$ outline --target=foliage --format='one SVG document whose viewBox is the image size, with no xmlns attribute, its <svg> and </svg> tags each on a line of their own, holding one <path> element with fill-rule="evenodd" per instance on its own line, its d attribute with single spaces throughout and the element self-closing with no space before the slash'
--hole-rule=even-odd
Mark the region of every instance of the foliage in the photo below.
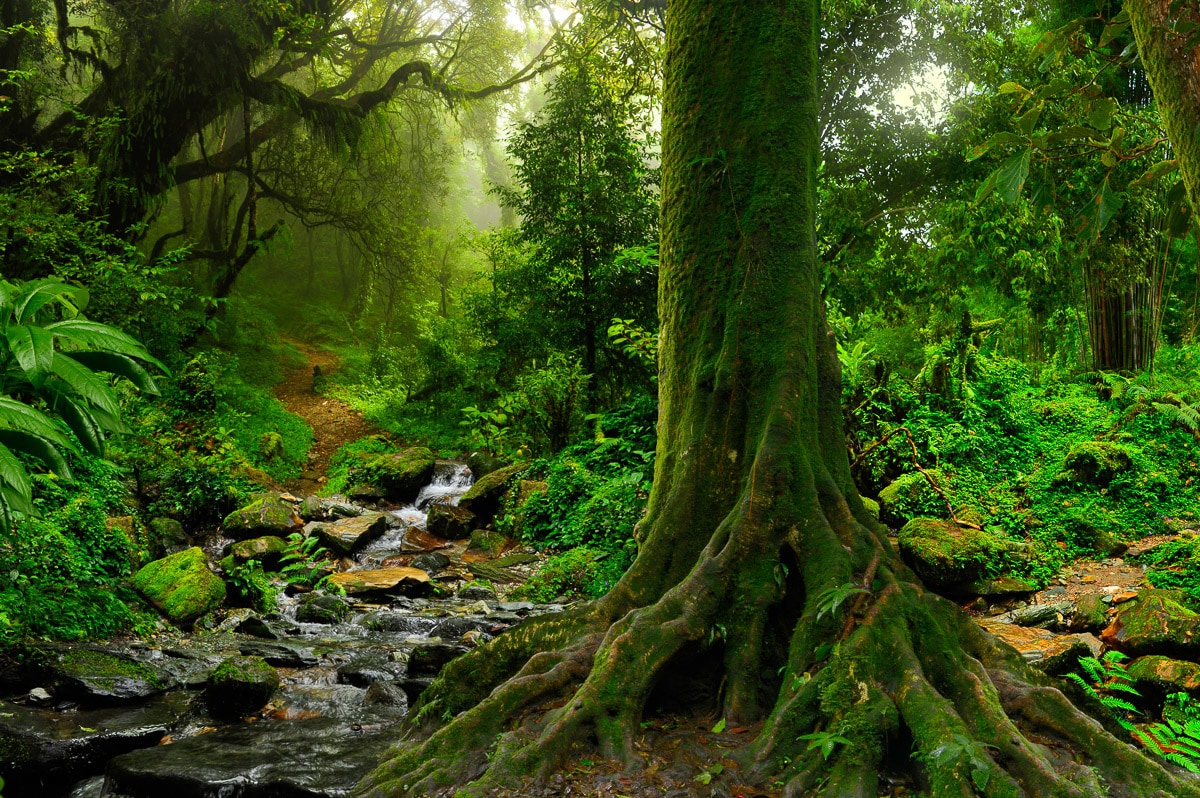
<svg viewBox="0 0 1200 798">
<path fill-rule="evenodd" d="M 383 436 L 373 435 L 343 444 L 332 456 L 327 476 L 326 490 L 331 493 L 342 493 L 350 487 L 351 470 L 360 465 L 367 455 L 389 454 L 398 451 L 398 447 Z"/>
<path fill-rule="evenodd" d="M 233 564 L 225 570 L 225 580 L 233 591 L 234 597 L 244 602 L 257 611 L 264 613 L 274 611 L 278 592 L 260 562 L 252 558 L 241 563 Z"/>
<path fill-rule="evenodd" d="M 320 545 L 319 539 L 315 536 L 306 537 L 299 533 L 291 533 L 286 540 L 287 546 L 281 557 L 281 574 L 288 584 L 315 589 L 321 586 L 329 574 L 332 557 L 328 549 Z"/>
<path fill-rule="evenodd" d="M 584 546 L 577 546 L 550 557 L 541 565 L 535 574 L 513 593 L 517 596 L 539 602 L 548 602 L 560 597 L 580 596 L 594 598 L 604 595 L 618 580 L 632 562 L 636 551 L 636 545 L 631 545 L 621 551 L 615 552 Z"/>
<path fill-rule="evenodd" d="M 1084 693 L 1104 706 L 1124 728 L 1131 730 L 1135 727 L 1127 718 L 1127 713 L 1137 715 L 1138 711 L 1125 696 L 1141 696 L 1133 685 L 1133 678 L 1128 674 L 1123 662 L 1128 656 L 1112 649 L 1099 658 L 1088 656 L 1079 658 L 1078 664 L 1082 674 L 1075 672 L 1067 673 L 1066 677 L 1081 688 Z"/>
</svg>

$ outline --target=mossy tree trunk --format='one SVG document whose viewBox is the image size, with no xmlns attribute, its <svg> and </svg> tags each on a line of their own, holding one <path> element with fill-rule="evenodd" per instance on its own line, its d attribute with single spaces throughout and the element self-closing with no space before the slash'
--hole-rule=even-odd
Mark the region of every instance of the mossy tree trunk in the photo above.
<svg viewBox="0 0 1200 798">
<path fill-rule="evenodd" d="M 560 768 L 569 758 L 591 751 L 636 765 L 634 742 L 653 689 L 675 665 L 712 658 L 712 687 L 727 723 L 762 721 L 756 738 L 736 754 L 745 780 L 783 780 L 786 795 L 874 796 L 888 748 L 936 796 L 1097 795 L 1106 780 L 1115 795 L 1200 795 L 1073 708 L 1051 682 L 974 625 L 956 606 L 924 590 L 865 512 L 850 477 L 841 422 L 839 366 L 820 300 L 815 240 L 817 0 L 670 0 L 664 121 L 659 442 L 655 479 L 635 564 L 607 596 L 590 604 L 524 624 L 447 666 L 413 711 L 412 740 L 403 741 L 359 789 L 367 796 L 430 796 L 449 786 L 473 796 Z M 827 759 L 800 737 L 816 731 L 844 738 Z"/>
</svg>

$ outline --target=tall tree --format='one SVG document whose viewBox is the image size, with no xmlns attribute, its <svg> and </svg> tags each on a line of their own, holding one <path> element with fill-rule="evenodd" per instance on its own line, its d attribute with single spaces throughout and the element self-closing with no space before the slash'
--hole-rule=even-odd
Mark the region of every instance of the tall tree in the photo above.
<svg viewBox="0 0 1200 798">
<path fill-rule="evenodd" d="M 909 763 L 931 796 L 1096 795 L 1118 785 L 1130 795 L 1200 795 L 1078 712 L 1044 675 L 982 631 L 952 603 L 924 590 L 865 511 L 851 481 L 842 433 L 838 363 L 821 304 L 815 234 L 817 0 L 670 0 L 664 125 L 659 442 L 655 479 L 636 561 L 612 592 L 595 602 L 525 624 L 449 665 L 418 702 L 413 724 L 450 722 L 419 745 L 407 742 L 362 785 L 367 796 L 430 795 L 443 785 L 475 780 L 467 796 L 556 768 L 581 745 L 596 745 L 602 755 L 635 764 L 639 724 L 653 688 L 679 666 L 696 675 L 706 659 L 727 722 L 764 721 L 755 739 L 733 755 L 744 764 L 741 779 L 781 779 L 785 795 L 874 796 L 887 750 L 914 750 Z M 1082 761 L 1054 755 L 1037 740 L 1050 738 L 1073 748 Z M 838 737 L 827 757 L 804 736 Z"/>
</svg>

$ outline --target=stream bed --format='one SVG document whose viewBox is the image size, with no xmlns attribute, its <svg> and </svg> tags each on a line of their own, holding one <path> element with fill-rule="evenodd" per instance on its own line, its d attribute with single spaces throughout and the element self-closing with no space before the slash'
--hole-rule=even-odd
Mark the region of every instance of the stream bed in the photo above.
<svg viewBox="0 0 1200 798">
<path fill-rule="evenodd" d="M 470 472 L 461 464 L 443 463 L 413 504 L 391 510 L 387 530 L 342 565 L 364 572 L 398 562 L 427 570 L 441 591 L 422 584 L 423 590 L 377 591 L 347 597 L 281 593 L 276 611 L 267 615 L 234 608 L 187 634 L 166 628 L 155 637 L 93 645 L 44 644 L 26 661 L 0 672 L 0 769 L 7 798 L 29 795 L 87 798 L 332 798 L 346 796 L 397 739 L 409 706 L 448 661 L 533 616 L 562 610 L 562 605 L 501 601 L 488 586 L 465 583 L 472 561 L 464 542 L 441 541 L 423 530 L 427 510 L 435 503 L 454 504 L 470 484 Z M 268 704 L 244 720 L 227 721 L 205 686 L 214 667 L 238 654 L 262 657 L 277 670 L 281 683 Z M 214 557 L 223 546 L 208 546 Z"/>
</svg>

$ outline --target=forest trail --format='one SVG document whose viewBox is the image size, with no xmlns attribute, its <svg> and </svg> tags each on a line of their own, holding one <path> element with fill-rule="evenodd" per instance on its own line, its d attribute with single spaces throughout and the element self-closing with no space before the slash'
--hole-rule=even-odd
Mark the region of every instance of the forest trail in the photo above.
<svg viewBox="0 0 1200 798">
<path fill-rule="evenodd" d="M 316 493 L 328 471 L 333 454 L 344 444 L 381 431 L 346 403 L 338 399 L 321 395 L 314 388 L 315 368 L 326 378 L 341 366 L 335 354 L 310 343 L 289 339 L 290 343 L 305 356 L 305 364 L 288 372 L 274 390 L 275 395 L 289 411 L 301 417 L 312 428 L 314 435 L 308 466 L 299 479 L 290 481 L 286 488 L 303 494 Z"/>
</svg>

